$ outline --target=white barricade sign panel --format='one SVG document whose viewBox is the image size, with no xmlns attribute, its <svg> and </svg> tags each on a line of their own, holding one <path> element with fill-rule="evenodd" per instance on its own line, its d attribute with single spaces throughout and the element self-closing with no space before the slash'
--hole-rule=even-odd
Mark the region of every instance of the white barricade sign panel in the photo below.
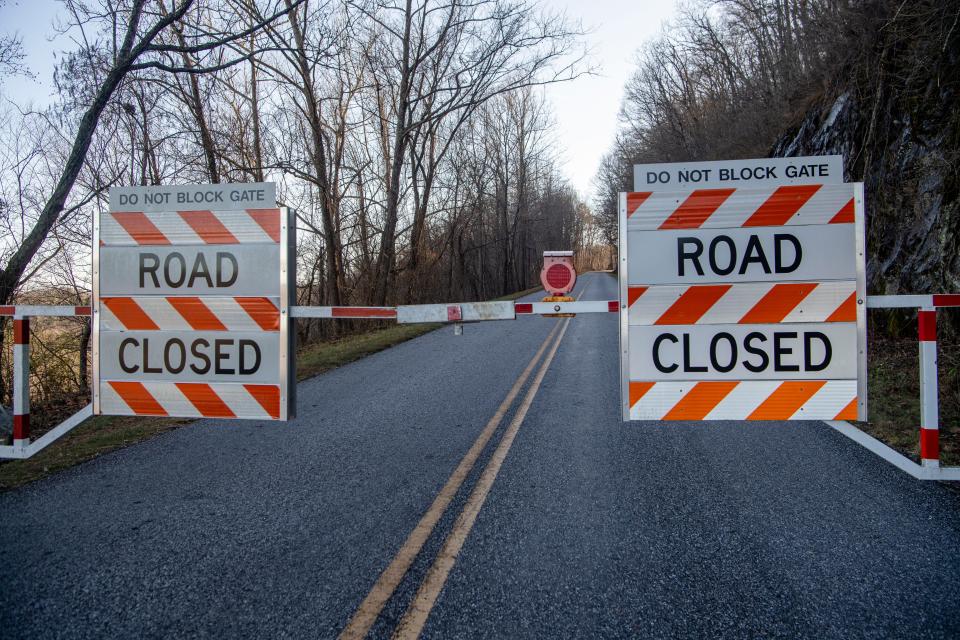
<svg viewBox="0 0 960 640">
<path fill-rule="evenodd" d="M 94 227 L 94 298 L 93 302 L 94 372 L 94 413 L 106 415 L 144 415 L 285 420 L 293 416 L 295 404 L 293 333 L 289 326 L 289 306 L 293 288 L 294 227 L 287 209 L 277 207 L 273 183 L 130 187 L 111 189 L 109 211 L 100 215 Z"/>
<path fill-rule="evenodd" d="M 274 183 L 245 183 L 239 184 L 163 185 L 144 187 L 115 187 L 110 190 L 110 210 L 116 212 L 154 212 L 169 215 L 173 212 L 192 210 L 218 211 L 271 209 L 276 208 L 276 192 Z"/>
<path fill-rule="evenodd" d="M 621 376 L 624 420 L 717 420 L 866 419 L 865 291 L 863 185 L 843 183 L 840 156 L 822 157 L 644 165 L 635 166 L 636 191 L 620 195 L 620 214 Z"/>
<path fill-rule="evenodd" d="M 636 192 L 662 189 L 680 191 L 685 189 L 732 188 L 751 186 L 802 184 L 840 184 L 844 183 L 842 155 L 778 158 L 634 165 L 634 188 Z"/>
</svg>

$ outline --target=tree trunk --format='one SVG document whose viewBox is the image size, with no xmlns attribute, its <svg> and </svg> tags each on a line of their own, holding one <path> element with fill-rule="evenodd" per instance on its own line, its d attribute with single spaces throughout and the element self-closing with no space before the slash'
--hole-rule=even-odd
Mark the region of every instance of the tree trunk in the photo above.
<svg viewBox="0 0 960 640">
<path fill-rule="evenodd" d="M 435 156 L 436 146 L 436 133 L 432 129 L 429 134 L 428 147 L 422 192 L 420 194 L 418 205 L 415 210 L 413 224 L 411 228 L 410 251 L 410 268 L 415 271 L 418 265 L 420 254 L 423 248 L 423 237 L 426 224 L 426 217 L 436 170 L 436 160 Z"/>
<path fill-rule="evenodd" d="M 88 382 L 88 350 L 90 345 L 92 318 L 88 319 L 83 319 L 83 327 L 81 333 L 79 355 L 79 376 L 81 387 L 85 389 Z"/>
<path fill-rule="evenodd" d="M 331 200 L 329 179 L 327 174 L 326 147 L 323 137 L 323 124 L 319 109 L 319 102 L 314 92 L 313 83 L 306 52 L 304 35 L 297 18 L 297 10 L 292 5 L 291 0 L 285 0 L 289 9 L 289 20 L 297 48 L 295 54 L 302 85 L 300 89 L 305 101 L 304 110 L 307 114 L 311 137 L 310 155 L 319 192 L 322 224 L 326 256 L 326 285 L 328 305 L 339 306 L 341 302 L 341 292 L 339 286 L 338 274 L 341 270 L 342 250 L 339 238 L 339 231 L 335 226 L 334 204 Z"/>
<path fill-rule="evenodd" d="M 258 78 L 256 62 L 252 53 L 250 55 L 251 79 L 251 116 L 253 132 L 253 145 L 254 161 L 253 174 L 256 181 L 260 182 L 264 181 L 264 176 L 262 155 L 261 132 L 259 105 Z M 252 52 L 254 48 L 253 36 L 251 36 L 250 48 Z"/>
<path fill-rule="evenodd" d="M 397 118 L 388 185 L 384 227 L 381 236 L 381 249 L 377 266 L 377 277 L 374 303 L 379 306 L 385 306 L 395 263 L 395 237 L 398 215 L 400 192 L 400 181 L 408 138 L 407 124 L 408 124 L 410 86 L 411 76 L 410 55 L 412 12 L 412 0 L 407 0 L 405 15 Z"/>
<path fill-rule="evenodd" d="M 136 2 L 128 27 L 128 36 L 116 60 L 80 121 L 75 140 L 56 186 L 33 227 L 10 258 L 6 266 L 0 273 L 0 305 L 10 304 L 20 280 L 30 262 L 57 221 L 72 188 L 82 168 L 100 117 L 110 99 L 123 80 L 131 63 L 130 52 L 141 14 L 143 2 Z"/>
</svg>

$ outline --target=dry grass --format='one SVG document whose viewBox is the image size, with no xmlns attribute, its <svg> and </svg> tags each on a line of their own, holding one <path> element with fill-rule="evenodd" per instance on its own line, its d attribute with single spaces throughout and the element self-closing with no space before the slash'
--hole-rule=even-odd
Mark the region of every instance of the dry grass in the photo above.
<svg viewBox="0 0 960 640">
<path fill-rule="evenodd" d="M 859 426 L 870 434 L 915 460 L 919 460 L 919 430 L 920 402 L 918 341 L 914 338 L 873 338 L 870 345 L 869 356 L 870 367 L 868 407 L 870 422 Z M 960 339 L 940 339 L 938 360 L 941 464 L 960 465 Z"/>
<path fill-rule="evenodd" d="M 392 326 L 360 334 L 348 336 L 338 340 L 318 343 L 307 347 L 299 352 L 297 358 L 297 379 L 301 380 L 309 378 L 419 336 L 439 328 L 442 324 L 406 324 Z"/>
</svg>

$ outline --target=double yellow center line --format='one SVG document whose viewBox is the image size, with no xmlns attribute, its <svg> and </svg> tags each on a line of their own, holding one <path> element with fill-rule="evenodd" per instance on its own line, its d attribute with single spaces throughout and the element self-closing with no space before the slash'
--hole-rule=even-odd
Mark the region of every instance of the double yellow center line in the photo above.
<svg viewBox="0 0 960 640">
<path fill-rule="evenodd" d="M 525 396 L 457 518 L 439 553 L 427 573 L 414 598 L 394 632 L 394 638 L 417 638 L 421 631 L 473 526 L 560 344 L 570 321 L 568 317 L 553 328 L 509 391 L 504 399 L 393 559 L 375 583 L 339 637 L 344 640 L 364 638 L 393 594 L 466 479 L 480 455 L 499 426 L 543 355 L 547 352 Z"/>
</svg>

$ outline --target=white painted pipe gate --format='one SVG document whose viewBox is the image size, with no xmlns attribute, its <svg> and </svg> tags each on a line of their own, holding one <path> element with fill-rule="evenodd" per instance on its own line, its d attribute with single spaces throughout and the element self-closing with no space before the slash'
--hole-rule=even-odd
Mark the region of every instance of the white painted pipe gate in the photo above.
<svg viewBox="0 0 960 640">
<path fill-rule="evenodd" d="M 921 405 L 920 428 L 920 465 L 847 422 L 827 421 L 830 426 L 916 478 L 926 480 L 960 480 L 960 467 L 940 467 L 936 318 L 937 309 L 947 307 L 960 307 L 960 294 L 867 296 L 867 308 L 916 308 L 918 312 L 919 364 Z M 478 302 L 450 304 L 403 305 L 393 307 L 293 306 L 290 313 L 293 318 L 363 319 L 395 320 L 399 323 L 460 323 L 493 320 L 512 320 L 520 316 L 555 314 L 616 313 L 623 308 L 619 300 L 601 301 L 537 302 Z M 90 306 L 60 306 L 16 305 L 0 307 L 0 316 L 13 317 L 13 446 L 0 446 L 0 459 L 23 459 L 31 457 L 93 415 L 91 403 L 36 440 L 30 438 L 29 360 L 30 317 L 77 317 L 91 315 Z"/>
</svg>

